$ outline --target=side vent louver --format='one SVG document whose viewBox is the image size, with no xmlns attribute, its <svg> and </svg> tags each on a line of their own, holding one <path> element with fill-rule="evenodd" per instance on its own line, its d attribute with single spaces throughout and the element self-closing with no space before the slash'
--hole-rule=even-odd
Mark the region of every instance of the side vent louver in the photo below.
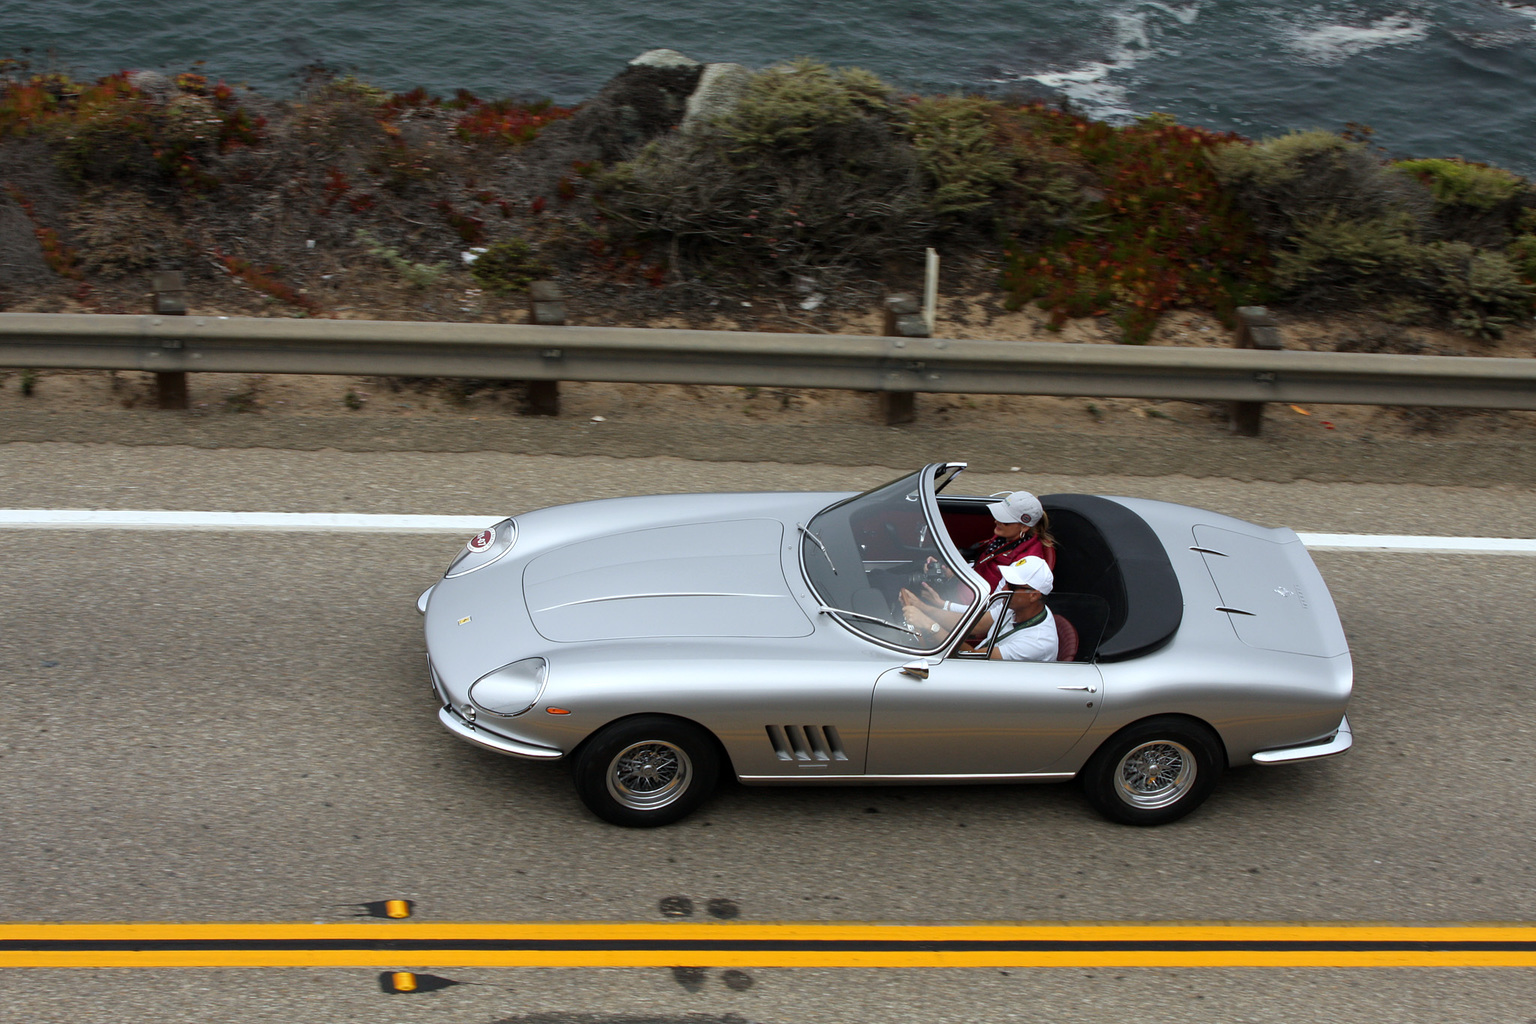
<svg viewBox="0 0 1536 1024">
<path fill-rule="evenodd" d="M 778 759 L 784 761 L 817 762 L 848 761 L 837 727 L 829 726 L 767 725 L 766 732 Z"/>
</svg>

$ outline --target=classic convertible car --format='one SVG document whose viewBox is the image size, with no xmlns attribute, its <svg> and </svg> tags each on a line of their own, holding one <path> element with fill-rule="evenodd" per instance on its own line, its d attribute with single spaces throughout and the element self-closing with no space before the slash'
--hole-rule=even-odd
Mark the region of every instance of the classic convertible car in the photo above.
<svg viewBox="0 0 1536 1024">
<path fill-rule="evenodd" d="M 463 740 L 505 755 L 570 763 L 579 795 L 596 816 L 626 826 L 662 826 L 695 810 L 726 770 L 748 785 L 950 784 L 1079 780 L 1090 803 L 1112 820 L 1141 826 L 1172 822 L 1202 803 L 1227 767 L 1285 764 L 1347 751 L 1353 663 L 1330 594 L 1297 535 L 1190 507 L 1139 499 L 1063 494 L 1042 497 L 1057 544 L 1056 586 L 1045 602 L 1076 640 L 1054 663 L 989 660 L 961 642 L 996 601 L 961 551 L 991 534 L 990 498 L 943 494 L 964 463 L 939 463 L 862 494 L 784 493 L 669 495 L 602 500 L 542 509 L 497 524 L 470 539 L 438 583 L 421 595 L 431 680 L 441 723 Z M 906 621 L 898 594 L 932 580 L 963 613 L 953 627 L 919 629 Z"/>
</svg>

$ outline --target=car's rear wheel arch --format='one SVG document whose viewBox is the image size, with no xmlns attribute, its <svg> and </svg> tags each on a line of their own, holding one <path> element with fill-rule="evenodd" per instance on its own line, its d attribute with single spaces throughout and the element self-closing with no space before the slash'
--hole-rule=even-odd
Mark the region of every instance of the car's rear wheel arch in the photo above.
<svg viewBox="0 0 1536 1024">
<path fill-rule="evenodd" d="M 1131 728 L 1152 720 L 1181 720 L 1207 733 L 1220 756 L 1220 763 L 1223 768 L 1230 767 L 1226 745 L 1219 731 L 1208 722 L 1194 715 L 1182 714 L 1163 714 L 1143 718 L 1129 724 L 1118 731 L 1116 736 Z"/>
<path fill-rule="evenodd" d="M 1229 763 L 1226 748 L 1219 731 L 1200 718 L 1179 713 L 1144 717 L 1121 728 L 1102 742 L 1077 776 L 1088 800 L 1108 819 L 1130 825 L 1160 825 L 1179 819 L 1202 804 Z"/>
</svg>

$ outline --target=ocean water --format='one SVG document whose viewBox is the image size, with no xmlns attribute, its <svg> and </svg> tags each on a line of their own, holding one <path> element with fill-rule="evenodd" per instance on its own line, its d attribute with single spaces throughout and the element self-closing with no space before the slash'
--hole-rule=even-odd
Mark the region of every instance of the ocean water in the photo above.
<svg viewBox="0 0 1536 1024">
<path fill-rule="evenodd" d="M 1536 0 L 1192 0 L 1157 2 L 1126 0 L 781 0 L 564 0 L 560 4 L 505 0 L 412 3 L 371 0 L 0 0 L 0 54 L 92 75 L 128 68 L 179 72 L 204 59 L 206 73 L 277 95 L 294 93 L 304 67 L 318 62 L 391 89 L 425 88 L 445 94 L 462 87 L 483 95 L 545 96 L 570 104 L 589 96 L 639 52 L 666 46 L 703 61 L 736 61 L 756 68 L 800 55 L 869 68 L 906 90 L 929 93 L 1055 89 L 1091 115 L 1118 121 L 1161 110 L 1186 122 L 1262 138 L 1305 127 L 1336 130 L 1351 122 L 1372 126 L 1376 142 L 1395 156 L 1462 156 L 1536 176 Z"/>
</svg>

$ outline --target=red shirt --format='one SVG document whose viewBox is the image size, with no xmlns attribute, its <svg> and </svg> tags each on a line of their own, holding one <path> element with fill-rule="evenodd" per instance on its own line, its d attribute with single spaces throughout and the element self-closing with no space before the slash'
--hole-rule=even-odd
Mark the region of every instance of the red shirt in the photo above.
<svg viewBox="0 0 1536 1024">
<path fill-rule="evenodd" d="M 1032 555 L 1042 558 L 1053 571 L 1056 558 L 1055 547 L 1046 547 L 1037 535 L 1026 535 L 1012 541 L 1005 541 L 995 537 L 982 546 L 973 565 L 974 569 L 986 580 L 990 589 L 994 592 L 1001 582 L 1000 565 L 1010 565 Z"/>
</svg>

